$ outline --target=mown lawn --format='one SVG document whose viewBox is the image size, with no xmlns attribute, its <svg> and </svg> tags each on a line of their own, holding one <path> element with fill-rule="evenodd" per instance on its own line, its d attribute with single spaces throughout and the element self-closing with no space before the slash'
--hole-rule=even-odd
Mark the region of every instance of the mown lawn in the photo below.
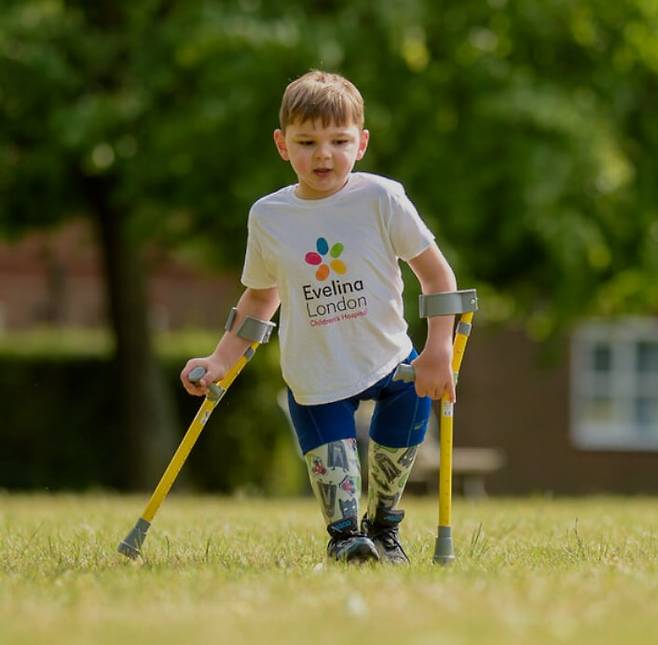
<svg viewBox="0 0 658 645">
<path fill-rule="evenodd" d="M 414 564 L 409 568 L 327 566 L 324 561 L 325 535 L 313 500 L 268 500 L 172 496 L 164 503 L 145 543 L 145 561 L 135 564 L 116 553 L 116 546 L 140 515 L 146 498 L 97 495 L 76 496 L 32 496 L 0 495 L 0 644 L 45 643 L 307 643 L 311 644 L 382 643 L 499 643 L 658 644 L 658 498 L 517 499 L 474 501 L 454 500 L 455 541 L 459 559 L 449 568 L 431 564 L 436 520 L 435 500 L 407 498 L 403 537 Z"/>
</svg>

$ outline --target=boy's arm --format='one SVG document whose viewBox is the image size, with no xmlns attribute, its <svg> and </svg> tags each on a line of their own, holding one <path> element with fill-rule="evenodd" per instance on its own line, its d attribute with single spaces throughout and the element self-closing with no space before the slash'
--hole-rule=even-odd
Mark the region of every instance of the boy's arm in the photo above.
<svg viewBox="0 0 658 645">
<path fill-rule="evenodd" d="M 428 396 L 433 399 L 440 399 L 446 391 L 451 401 L 455 402 L 455 388 L 451 365 L 453 337 L 454 316 L 437 316 L 428 318 L 428 331 L 424 349 L 413 363 L 416 375 L 415 383 L 417 394 L 421 396 Z M 456 278 L 450 266 L 436 244 L 432 243 L 427 249 L 408 262 L 420 283 L 423 294 L 455 291 L 457 287 Z"/>
<path fill-rule="evenodd" d="M 276 311 L 280 303 L 278 288 L 274 287 L 269 289 L 256 289 L 246 288 L 236 305 L 237 315 L 230 331 L 224 333 L 212 354 L 206 357 L 190 359 L 181 372 L 180 377 L 184 387 L 190 394 L 201 396 L 206 394 L 208 385 L 221 379 L 244 352 L 251 342 L 239 337 L 236 333 L 246 316 L 250 316 L 262 320 L 269 321 Z M 192 369 L 199 366 L 203 367 L 207 370 L 205 376 L 196 384 L 189 383 L 187 376 Z"/>
</svg>

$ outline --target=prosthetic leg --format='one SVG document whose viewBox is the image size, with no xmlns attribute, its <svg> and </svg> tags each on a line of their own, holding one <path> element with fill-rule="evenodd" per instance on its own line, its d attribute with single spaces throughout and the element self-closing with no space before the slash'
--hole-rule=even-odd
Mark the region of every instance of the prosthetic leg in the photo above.
<svg viewBox="0 0 658 645">
<path fill-rule="evenodd" d="M 453 404 L 445 394 L 441 400 L 440 426 L 439 513 L 438 532 L 436 540 L 433 561 L 440 564 L 449 564 L 455 559 L 453 543 L 451 517 L 452 491 L 453 414 Z M 462 360 L 472 324 L 473 314 L 478 308 L 477 295 L 475 290 L 460 291 L 421 295 L 419 309 L 421 317 L 431 317 L 439 315 L 460 315 L 456 330 L 453 348 L 452 367 L 455 384 L 457 383 Z M 403 364 L 398 367 L 393 378 L 407 382 L 415 380 L 414 366 Z"/>
<path fill-rule="evenodd" d="M 361 471 L 357 450 L 356 439 L 340 439 L 319 446 L 307 452 L 305 458 L 313 491 L 320 504 L 330 538 L 327 550 L 328 560 L 355 563 L 374 561 L 379 559 L 374 543 L 368 538 L 360 534 L 358 530 L 359 499 L 361 492 Z"/>
</svg>

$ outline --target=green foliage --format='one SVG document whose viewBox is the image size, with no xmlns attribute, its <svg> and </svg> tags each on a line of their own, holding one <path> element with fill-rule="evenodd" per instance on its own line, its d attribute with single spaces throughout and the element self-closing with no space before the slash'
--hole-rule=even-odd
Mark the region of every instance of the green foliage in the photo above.
<svg viewBox="0 0 658 645">
<path fill-rule="evenodd" d="M 294 179 L 278 158 L 270 141 L 283 85 L 314 65 L 342 71 L 356 82 L 365 96 L 372 143 L 362 168 L 400 178 L 430 223 L 464 285 L 481 288 L 485 315 L 494 320 L 523 319 L 537 336 L 547 335 L 581 315 L 658 311 L 658 244 L 657 175 L 658 127 L 653 108 L 658 82 L 658 11 L 647 0 L 545 0 L 470 0 L 459 3 L 429 0 L 379 0 L 372 2 L 210 1 L 192 3 L 151 0 L 138 3 L 6 0 L 0 9 L 0 230 L 11 232 L 87 210 L 84 177 L 105 177 L 115 206 L 130 214 L 130 228 L 137 239 L 159 240 L 219 266 L 236 266 L 242 261 L 246 210 L 257 197 Z"/>
<path fill-rule="evenodd" d="M 28 351 L 29 343 L 23 343 L 21 351 L 4 348 L 0 356 L 0 389 L 3 393 L 3 421 L 0 427 L 0 488 L 17 489 L 82 490 L 99 487 L 123 490 L 132 486 L 127 466 L 132 441 L 121 424 L 118 413 L 116 368 L 107 354 L 105 345 L 99 342 L 96 351 L 87 350 L 80 355 L 71 346 L 35 354 L 45 335 L 34 335 L 32 351 Z M 277 408 L 276 394 L 284 386 L 279 375 L 276 347 L 264 346 L 245 370 L 213 414 L 189 459 L 181 479 L 194 489 L 226 492 L 240 490 L 280 494 L 298 493 L 304 490 L 305 469 L 294 448 L 293 436 L 282 411 Z M 174 353 L 171 338 L 159 344 L 169 347 L 162 354 L 162 361 L 170 386 L 176 393 L 177 425 L 181 439 L 201 401 L 186 394 L 178 381 L 178 374 L 185 359 Z M 182 346 L 199 353 L 198 339 L 182 339 Z"/>
</svg>

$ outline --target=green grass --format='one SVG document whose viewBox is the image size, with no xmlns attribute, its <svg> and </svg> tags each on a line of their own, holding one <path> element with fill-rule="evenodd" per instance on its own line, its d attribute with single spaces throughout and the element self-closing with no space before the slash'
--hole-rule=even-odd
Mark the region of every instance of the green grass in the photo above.
<svg viewBox="0 0 658 645">
<path fill-rule="evenodd" d="M 136 521 L 147 498 L 98 495 L 81 496 L 30 496 L 0 495 L 0 643 L 185 643 L 298 643 L 343 645 L 347 643 L 507 644 L 526 643 L 631 644 L 658 643 L 658 502 L 655 498 L 523 499 L 471 502 L 455 499 L 454 519 L 457 560 L 450 568 L 431 564 L 435 530 L 435 500 L 407 499 L 403 536 L 413 562 L 410 568 L 326 566 L 323 557 L 326 538 L 313 500 L 263 500 L 172 496 L 165 502 L 145 543 L 145 561 L 136 564 L 115 553 L 116 546 Z"/>
</svg>

